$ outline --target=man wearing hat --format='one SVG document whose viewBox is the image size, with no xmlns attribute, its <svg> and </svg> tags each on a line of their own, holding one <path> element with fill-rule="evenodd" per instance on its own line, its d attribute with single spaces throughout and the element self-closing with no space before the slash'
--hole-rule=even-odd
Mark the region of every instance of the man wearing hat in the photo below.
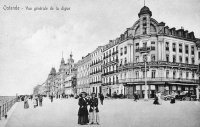
<svg viewBox="0 0 200 127">
<path fill-rule="evenodd" d="M 98 103 L 98 98 L 97 100 L 96 95 L 97 94 L 93 93 L 90 95 L 92 96 L 89 102 L 90 107 L 89 111 L 90 115 L 90 124 L 95 124 L 93 123 L 99 124 L 99 116 L 98 112 L 99 114 Z"/>
</svg>

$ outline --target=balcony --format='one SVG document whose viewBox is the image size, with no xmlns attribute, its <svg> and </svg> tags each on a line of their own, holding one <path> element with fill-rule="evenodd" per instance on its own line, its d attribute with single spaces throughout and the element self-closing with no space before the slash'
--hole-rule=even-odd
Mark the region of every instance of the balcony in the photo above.
<svg viewBox="0 0 200 127">
<path fill-rule="evenodd" d="M 103 73 L 102 76 L 104 76 L 116 73 L 119 71 L 117 70 L 113 70 L 115 71 L 106 72 L 108 73 Z"/>
<path fill-rule="evenodd" d="M 176 68 L 180 68 L 192 70 L 197 71 L 198 67 L 198 65 L 191 64 L 181 63 L 176 63 L 164 61 L 156 61 L 152 62 L 147 62 L 147 67 L 167 67 Z M 139 62 L 137 63 L 128 63 L 119 67 L 119 70 L 123 69 L 138 68 L 143 68 L 144 66 L 144 62 Z"/>
<path fill-rule="evenodd" d="M 98 81 L 94 82 L 90 82 L 90 84 L 94 84 L 103 83 L 101 81 Z"/>
<path fill-rule="evenodd" d="M 149 47 L 141 47 L 138 49 L 140 53 L 147 53 L 151 51 L 152 50 L 152 46 L 147 46 Z M 155 47 L 154 46 L 154 48 L 155 48 Z"/>
<path fill-rule="evenodd" d="M 168 82 L 177 82 L 192 83 L 199 83 L 199 80 L 195 79 L 191 79 L 181 78 L 173 78 L 159 77 L 155 78 L 147 77 L 147 81 L 152 81 L 153 82 L 157 81 Z M 119 83 L 127 83 L 140 82 L 144 82 L 145 80 L 145 78 L 128 78 L 126 79 L 121 79 L 120 78 Z"/>
</svg>

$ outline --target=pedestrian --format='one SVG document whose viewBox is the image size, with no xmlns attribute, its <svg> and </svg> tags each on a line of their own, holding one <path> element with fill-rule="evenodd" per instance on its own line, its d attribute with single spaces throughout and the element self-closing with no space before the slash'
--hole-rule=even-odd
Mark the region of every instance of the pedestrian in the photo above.
<svg viewBox="0 0 200 127">
<path fill-rule="evenodd" d="M 100 97 L 100 101 L 103 106 L 104 96 L 101 92 Z"/>
<path fill-rule="evenodd" d="M 138 102 L 136 101 L 139 100 L 139 98 L 137 92 L 135 92 L 134 95 L 134 101 Z"/>
<path fill-rule="evenodd" d="M 90 117 L 89 121 L 90 119 L 90 124 L 95 124 L 93 123 L 99 124 L 99 116 L 98 112 L 99 114 L 98 103 L 98 98 L 97 100 L 96 95 L 97 94 L 93 93 L 90 95 L 92 96 L 90 100 L 89 101 L 90 108 L 89 111 Z"/>
<path fill-rule="evenodd" d="M 83 125 L 85 125 L 89 123 L 88 114 L 88 108 L 87 110 L 88 100 L 86 99 L 87 93 L 86 92 L 82 92 L 80 95 L 79 102 L 78 103 L 79 107 L 78 114 L 78 124 Z"/>
<path fill-rule="evenodd" d="M 158 97 L 158 93 L 156 92 L 153 104 L 158 105 L 159 105 Z"/>
<path fill-rule="evenodd" d="M 173 104 L 175 103 L 175 97 L 176 95 L 174 91 L 172 91 L 171 99 L 170 103 Z"/>
<path fill-rule="evenodd" d="M 43 96 L 41 94 L 39 97 L 39 106 L 42 106 Z"/>
<path fill-rule="evenodd" d="M 157 97 L 158 95 L 158 101 L 161 106 L 162 103 L 161 96 L 161 92 L 159 90 Z"/>
<path fill-rule="evenodd" d="M 33 105 L 35 109 L 37 106 L 37 97 L 36 94 L 33 98 Z"/>
<path fill-rule="evenodd" d="M 53 102 L 53 95 L 50 96 L 51 102 Z"/>
<path fill-rule="evenodd" d="M 24 109 L 28 109 L 29 107 L 28 101 L 28 97 L 26 96 L 25 95 L 24 102 Z"/>
</svg>

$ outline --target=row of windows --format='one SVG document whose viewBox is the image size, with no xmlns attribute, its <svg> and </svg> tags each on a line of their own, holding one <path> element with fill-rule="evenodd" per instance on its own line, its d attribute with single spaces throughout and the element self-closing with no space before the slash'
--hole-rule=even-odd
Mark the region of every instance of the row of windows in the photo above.
<svg viewBox="0 0 200 127">
<path fill-rule="evenodd" d="M 98 54 L 103 52 L 103 49 L 101 49 L 91 55 L 91 57 L 96 57 L 94 56 L 100 55 Z"/>
<path fill-rule="evenodd" d="M 173 43 L 172 46 L 172 51 L 175 52 L 176 52 L 176 43 Z M 179 44 L 179 52 L 182 53 L 183 51 L 183 45 L 181 44 Z M 185 53 L 188 54 L 189 52 L 189 46 L 187 45 L 185 45 Z M 169 42 L 166 42 L 166 51 L 169 51 Z M 191 46 L 191 54 L 194 55 L 194 46 Z"/>
<path fill-rule="evenodd" d="M 120 54 L 122 57 L 123 53 L 126 54 L 127 54 L 127 46 L 123 47 L 125 48 L 120 48 Z M 124 53 L 123 51 L 124 49 Z"/>
<path fill-rule="evenodd" d="M 172 63 L 173 61 L 174 63 L 177 62 L 177 58 L 176 55 L 173 55 Z M 181 56 L 179 56 L 179 63 L 182 63 L 183 61 L 183 57 Z M 188 64 L 189 64 L 189 58 L 187 57 L 185 57 L 185 63 Z M 191 59 L 191 64 L 195 64 L 195 60 L 193 56 Z M 166 57 L 166 61 L 169 62 L 169 55 L 167 53 Z"/>
<path fill-rule="evenodd" d="M 112 77 L 107 77 L 103 78 L 103 83 L 117 83 L 118 81 L 118 76 L 110 76 Z"/>
<path fill-rule="evenodd" d="M 114 53 L 118 51 L 118 46 L 115 47 L 117 48 L 114 47 L 111 49 L 107 51 L 106 52 L 105 54 L 104 52 L 104 58 L 106 56 L 110 56 Z"/>
<path fill-rule="evenodd" d="M 151 73 L 151 78 L 156 78 L 156 70 L 152 70 Z M 177 76 L 178 76 L 176 71 L 173 71 L 173 79 L 177 78 Z M 166 78 L 171 78 L 169 76 L 170 72 L 168 69 L 166 72 Z M 181 70 L 179 73 L 179 78 L 182 78 L 183 77 L 183 73 Z M 136 78 L 139 78 L 139 71 L 137 71 L 135 72 Z M 186 79 L 190 78 L 189 77 L 189 72 L 186 72 Z M 195 75 L 193 71 L 192 73 L 192 79 L 196 78 L 195 77 Z M 143 79 L 145 76 L 145 71 L 143 71 Z"/>
</svg>

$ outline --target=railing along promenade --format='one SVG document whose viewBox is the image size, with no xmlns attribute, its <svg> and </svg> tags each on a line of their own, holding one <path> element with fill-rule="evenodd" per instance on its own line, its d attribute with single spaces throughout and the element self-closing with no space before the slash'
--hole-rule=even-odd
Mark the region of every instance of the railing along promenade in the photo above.
<svg viewBox="0 0 200 127">
<path fill-rule="evenodd" d="M 1 117 L 5 117 L 5 116 L 7 113 L 11 108 L 17 101 L 17 97 L 15 96 L 0 96 L 0 119 L 1 121 Z"/>
</svg>

